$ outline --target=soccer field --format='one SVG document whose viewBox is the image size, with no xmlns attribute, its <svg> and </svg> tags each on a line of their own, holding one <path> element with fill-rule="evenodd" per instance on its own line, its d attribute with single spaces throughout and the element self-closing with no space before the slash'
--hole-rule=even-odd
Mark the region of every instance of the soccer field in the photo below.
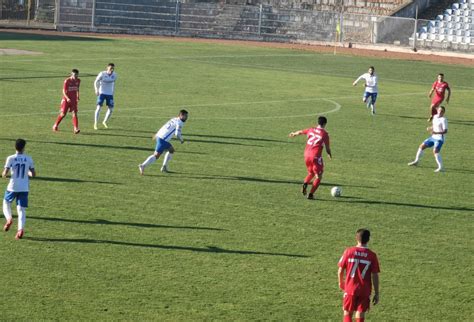
<svg viewBox="0 0 474 322">
<path fill-rule="evenodd" d="M 20 242 L 15 240 L 16 221 L 11 232 L 0 234 L 0 267 L 3 273 L 1 320 L 299 320 L 342 320 L 341 295 L 337 282 L 337 263 L 344 249 L 355 244 L 355 230 L 365 226 L 373 232 L 369 247 L 379 255 L 381 303 L 371 309 L 366 320 L 473 320 L 474 274 L 473 270 L 474 156 L 472 147 L 474 119 L 474 71 L 472 67 L 327 54 L 306 51 L 178 40 L 62 37 L 0 33 L 0 47 L 36 51 L 39 55 L 0 56 L 0 161 L 14 153 L 14 140 L 20 137 L 27 140 L 26 152 L 33 157 L 38 177 L 32 180 L 25 236 Z M 436 164 L 430 149 L 418 167 L 408 167 L 419 145 L 427 136 L 428 92 L 438 72 L 443 72 L 453 91 L 446 114 L 450 128 L 441 153 L 447 172 L 434 174 Z M 304 199 L 299 189 L 306 173 L 303 157 L 305 137 L 288 138 L 289 132 L 313 126 L 319 113 L 326 115 L 334 160 L 325 159 L 325 176 L 314 201 Z M 168 175 L 160 172 L 161 159 L 139 176 L 137 165 L 154 151 L 153 134 L 183 107 L 190 113 L 183 130 L 184 144 L 172 140 L 176 150 Z M 93 81 L 110 61 L 116 64 L 115 110 L 107 129 L 92 130 L 95 101 Z M 70 115 L 62 121 L 59 133 L 51 130 L 58 112 L 63 82 L 72 68 L 79 69 L 82 82 L 79 106 L 80 135 L 73 135 Z M 363 86 L 352 87 L 352 82 L 373 64 L 379 77 L 378 115 L 372 116 L 361 101 Z M 334 186 L 342 187 L 342 198 L 332 198 L 329 191 Z"/>
</svg>

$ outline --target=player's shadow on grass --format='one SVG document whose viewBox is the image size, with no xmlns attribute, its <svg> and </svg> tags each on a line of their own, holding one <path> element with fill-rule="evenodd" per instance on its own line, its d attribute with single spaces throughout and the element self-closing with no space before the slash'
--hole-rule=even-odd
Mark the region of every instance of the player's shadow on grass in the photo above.
<svg viewBox="0 0 474 322">
<path fill-rule="evenodd" d="M 69 178 L 65 178 L 51 177 L 38 176 L 31 180 L 38 181 L 36 180 L 42 181 L 55 182 L 76 183 L 92 183 L 105 184 L 116 185 L 120 185 L 123 183 L 111 182 L 107 181 L 87 180 Z"/>
<path fill-rule="evenodd" d="M 226 249 L 214 246 L 199 247 L 151 244 L 137 243 L 118 241 L 89 239 L 83 238 L 73 238 L 69 239 L 65 238 L 50 238 L 30 237 L 26 237 L 23 239 L 39 242 L 71 243 L 94 244 L 102 244 L 124 246 L 147 248 L 151 248 L 167 250 L 190 251 L 203 253 L 226 254 L 251 255 L 257 255 L 276 256 L 300 258 L 308 258 L 311 256 L 285 253 L 263 252 L 259 251 L 239 250 Z"/>
<path fill-rule="evenodd" d="M 12 32 L 0 32 L 0 40 L 9 40 L 20 41 L 24 40 L 29 41 L 62 41 L 60 42 L 69 41 L 85 41 L 98 42 L 113 41 L 113 39 L 95 37 L 77 36 L 56 35 L 46 34 L 21 33 Z"/>
<path fill-rule="evenodd" d="M 341 202 L 359 204 L 378 205 L 401 206 L 401 207 L 420 208 L 437 210 L 460 211 L 467 211 L 469 212 L 474 211 L 474 208 L 464 207 L 451 207 L 443 206 L 427 205 L 407 203 L 395 202 L 384 201 L 370 200 L 352 200 L 344 201 L 340 199 L 322 200 L 321 201 Z"/>
<path fill-rule="evenodd" d="M 288 184 L 301 185 L 303 181 L 299 180 L 291 180 L 279 179 L 263 178 L 253 177 L 235 176 L 213 175 L 194 175 L 187 173 L 175 173 L 182 178 L 190 179 L 205 180 L 218 180 L 241 181 L 256 182 L 263 183 L 284 184 Z M 353 187 L 374 189 L 376 187 L 368 186 L 354 185 L 333 183 L 329 182 L 322 182 L 321 185 L 324 186 L 330 186 Z"/>
<path fill-rule="evenodd" d="M 211 135 L 193 134 L 189 134 L 187 132 L 185 136 L 194 137 L 210 138 L 225 139 L 241 140 L 248 141 L 269 142 L 279 143 L 290 144 L 302 144 L 298 142 L 290 142 L 286 140 L 279 140 L 263 138 L 247 137 L 224 136 L 222 135 Z"/>
<path fill-rule="evenodd" d="M 451 124 L 463 125 L 470 126 L 474 126 L 474 121 L 468 120 L 460 120 L 448 119 L 448 123 Z M 419 117 L 402 115 L 386 114 L 379 114 L 381 115 L 395 117 L 409 119 L 414 119 L 427 120 L 427 118 L 425 117 Z M 426 124 L 428 124 L 429 125 L 431 123 L 426 122 Z"/>
<path fill-rule="evenodd" d="M 111 221 L 103 219 L 89 220 L 71 219 L 51 217 L 28 216 L 29 219 L 57 222 L 75 223 L 82 224 L 110 225 L 126 226 L 144 228 L 151 228 L 174 229 L 202 230 L 217 231 L 227 231 L 226 229 L 218 228 L 206 227 L 190 226 L 168 225 L 153 224 L 145 223 L 123 222 L 115 221 Z"/>
<path fill-rule="evenodd" d="M 242 146 L 261 147 L 265 147 L 261 145 L 249 144 L 241 143 L 224 141 L 210 140 L 191 139 L 187 139 L 186 141 L 191 142 L 203 143 L 214 144 L 231 145 Z"/>
</svg>

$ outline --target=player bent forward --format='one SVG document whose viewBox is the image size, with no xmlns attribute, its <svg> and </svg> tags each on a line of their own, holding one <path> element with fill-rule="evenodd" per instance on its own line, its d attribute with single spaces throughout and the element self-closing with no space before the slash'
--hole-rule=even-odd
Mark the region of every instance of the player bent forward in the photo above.
<svg viewBox="0 0 474 322">
<path fill-rule="evenodd" d="M 416 166 L 419 162 L 426 148 L 434 147 L 433 150 L 434 156 L 438 167 L 434 172 L 442 172 L 444 171 L 442 159 L 440 153 L 440 151 L 444 143 L 445 138 L 444 137 L 448 130 L 447 120 L 444 116 L 445 112 L 445 107 L 440 105 L 437 109 L 437 115 L 434 116 L 432 122 L 432 127 L 428 127 L 427 131 L 432 133 L 431 137 L 427 139 L 420 145 L 418 150 L 414 161 L 407 164 L 410 166 Z"/>
<path fill-rule="evenodd" d="M 369 250 L 367 245 L 370 239 L 370 231 L 366 229 L 359 229 L 356 233 L 357 246 L 348 248 L 344 252 L 338 264 L 338 279 L 340 289 L 344 292 L 343 301 L 343 322 L 351 322 L 353 314 L 356 311 L 356 322 L 363 322 L 365 318 L 365 313 L 370 309 L 370 297 L 373 284 L 375 294 L 372 301 L 375 306 L 379 301 L 379 278 L 378 274 L 380 271 L 377 256 L 373 251 Z"/>
<path fill-rule="evenodd" d="M 161 155 L 165 151 L 167 151 L 164 158 L 163 164 L 161 168 L 161 172 L 168 172 L 168 164 L 172 158 L 173 154 L 175 150 L 169 142 L 174 135 L 180 140 L 181 144 L 184 143 L 181 132 L 182 128 L 188 117 L 188 112 L 184 109 L 180 111 L 178 116 L 169 120 L 166 124 L 162 126 L 158 132 L 154 135 L 153 139 L 156 140 L 156 146 L 154 154 L 149 156 L 143 163 L 138 165 L 139 170 L 141 175 L 144 175 L 144 168 L 154 163 Z"/>
<path fill-rule="evenodd" d="M 318 123 L 317 127 L 289 133 L 289 137 L 292 137 L 300 135 L 307 135 L 307 141 L 304 156 L 308 174 L 304 180 L 302 188 L 302 192 L 306 197 L 308 184 L 315 178 L 307 198 L 310 199 L 314 199 L 314 194 L 318 188 L 321 182 L 324 170 L 324 165 L 322 155 L 323 146 L 325 146 L 328 155 L 330 159 L 332 158 L 329 141 L 329 136 L 325 128 L 327 121 L 326 117 L 322 116 L 318 118 Z"/>
<path fill-rule="evenodd" d="M 28 205 L 29 177 L 35 177 L 36 175 L 32 158 L 24 153 L 26 141 L 22 139 L 18 139 L 15 144 L 16 154 L 9 156 L 6 161 L 2 175 L 5 179 L 11 171 L 11 177 L 4 196 L 3 205 L 3 212 L 6 219 L 6 223 L 3 228 L 5 232 L 9 230 L 13 222 L 11 207 L 12 203 L 16 198 L 18 218 L 18 229 L 15 237 L 17 240 L 23 237 L 26 218 L 26 209 Z"/>
</svg>

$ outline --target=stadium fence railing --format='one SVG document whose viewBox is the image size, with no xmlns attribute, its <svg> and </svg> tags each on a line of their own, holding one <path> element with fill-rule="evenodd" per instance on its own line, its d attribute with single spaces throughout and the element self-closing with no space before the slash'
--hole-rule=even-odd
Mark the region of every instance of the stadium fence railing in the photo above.
<svg viewBox="0 0 474 322">
<path fill-rule="evenodd" d="M 474 44 L 457 44 L 417 39 L 417 30 L 428 24 L 428 21 L 407 18 L 338 12 L 289 9 L 283 9 L 267 5 L 233 5 L 218 3 L 192 3 L 164 0 L 116 0 L 110 1 L 98 0 L 4 0 L 4 5 L 0 12 L 0 26 L 9 27 L 17 27 L 21 26 L 56 29 L 62 31 L 78 31 L 111 33 L 166 35 L 266 41 L 291 42 L 316 42 L 337 45 L 363 44 L 368 45 L 389 45 L 410 48 L 423 48 L 470 52 L 474 52 Z M 19 1 L 24 5 L 18 6 Z"/>
</svg>

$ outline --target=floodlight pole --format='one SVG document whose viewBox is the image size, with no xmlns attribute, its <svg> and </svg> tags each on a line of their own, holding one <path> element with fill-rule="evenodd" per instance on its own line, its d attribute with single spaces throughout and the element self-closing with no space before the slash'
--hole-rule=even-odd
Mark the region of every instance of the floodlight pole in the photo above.
<svg viewBox="0 0 474 322">
<path fill-rule="evenodd" d="M 259 8 L 259 12 L 258 29 L 258 33 L 259 37 L 261 35 L 261 31 L 262 19 L 263 6 L 264 5 L 260 4 Z"/>
<path fill-rule="evenodd" d="M 179 18 L 180 4 L 179 0 L 176 1 L 175 16 L 175 34 L 178 34 L 179 30 Z"/>
<path fill-rule="evenodd" d="M 60 0 L 55 0 L 55 6 L 54 23 L 54 28 L 57 29 L 57 26 L 59 22 L 60 12 Z"/>
<path fill-rule="evenodd" d="M 27 11 L 28 9 L 27 16 L 27 23 L 28 27 L 30 25 L 31 13 L 31 9 L 32 5 L 31 0 L 28 0 Z"/>
</svg>

